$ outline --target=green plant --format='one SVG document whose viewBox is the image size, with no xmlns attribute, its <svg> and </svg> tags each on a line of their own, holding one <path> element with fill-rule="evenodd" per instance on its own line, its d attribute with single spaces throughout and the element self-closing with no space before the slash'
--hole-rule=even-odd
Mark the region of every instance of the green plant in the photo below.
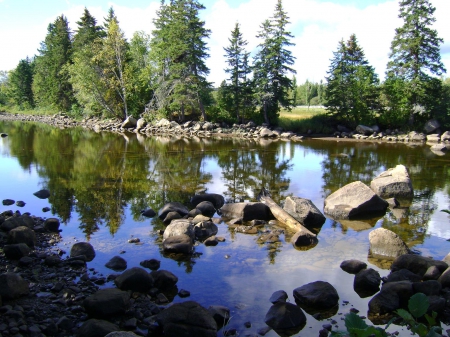
<svg viewBox="0 0 450 337">
<path fill-rule="evenodd" d="M 332 331 L 330 336 L 335 337 L 343 336 L 358 337 L 367 337 L 371 336 L 380 337 L 386 337 L 387 335 L 385 329 L 378 327 L 370 326 L 365 323 L 365 321 L 356 314 L 351 312 L 345 316 L 345 325 L 348 331 Z"/>
</svg>

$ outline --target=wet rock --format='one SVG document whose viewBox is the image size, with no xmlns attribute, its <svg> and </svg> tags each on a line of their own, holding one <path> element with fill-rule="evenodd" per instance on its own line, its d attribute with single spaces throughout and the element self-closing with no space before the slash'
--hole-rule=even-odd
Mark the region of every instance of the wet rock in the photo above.
<svg viewBox="0 0 450 337">
<path fill-rule="evenodd" d="M 301 329 L 306 323 L 306 317 L 302 310 L 297 306 L 291 303 L 285 302 L 279 302 L 271 306 L 265 317 L 264 322 L 270 327 L 276 331 L 283 330 L 287 330 L 297 328 Z"/>
<path fill-rule="evenodd" d="M 49 218 L 45 220 L 44 224 L 44 228 L 47 230 L 51 232 L 59 232 L 60 223 L 59 219 L 55 218 Z"/>
<path fill-rule="evenodd" d="M 155 259 L 151 259 L 149 260 L 145 260 L 140 262 L 140 265 L 145 268 L 147 268 L 151 270 L 158 270 L 160 267 L 161 263 L 159 260 Z"/>
<path fill-rule="evenodd" d="M 33 229 L 36 224 L 33 218 L 25 214 L 24 215 L 16 216 L 12 216 L 7 219 L 0 225 L 0 229 L 6 232 L 8 232 L 13 229 L 22 226 L 29 227 L 27 228 Z"/>
<path fill-rule="evenodd" d="M 95 293 L 87 298 L 83 301 L 83 305 L 87 314 L 92 318 L 107 318 L 111 316 L 125 313 L 130 304 L 130 296 L 128 292 L 113 288 L 108 289 L 103 289 L 99 290 Z"/>
<path fill-rule="evenodd" d="M 413 293 L 422 293 L 428 296 L 435 296 L 440 295 L 442 288 L 441 284 L 436 280 L 426 280 L 428 281 L 418 282 L 414 282 L 412 285 L 413 289 Z"/>
<path fill-rule="evenodd" d="M 170 253 L 191 254 L 193 250 L 193 241 L 188 235 L 182 234 L 181 235 L 171 236 L 164 240 L 163 243 L 163 248 L 165 252 Z"/>
<path fill-rule="evenodd" d="M 274 292 L 269 299 L 271 303 L 276 304 L 274 303 L 284 302 L 288 299 L 288 295 L 284 290 L 281 290 Z"/>
<path fill-rule="evenodd" d="M 23 201 L 16 201 L 16 206 L 21 207 L 23 207 L 27 204 Z"/>
<path fill-rule="evenodd" d="M 29 283 L 25 280 L 19 275 L 15 273 L 9 272 L 5 272 L 7 273 L 0 274 L 0 295 L 2 299 L 13 299 L 21 297 L 29 294 Z"/>
<path fill-rule="evenodd" d="M 19 244 L 14 244 L 6 245 L 3 247 L 3 251 L 5 255 L 8 259 L 17 260 L 25 256 L 28 256 L 31 251 L 31 250 L 27 244 L 23 243 L 17 243 Z"/>
<path fill-rule="evenodd" d="M 403 307 L 407 307 L 410 297 L 414 294 L 413 289 L 413 283 L 409 281 L 400 281 L 396 282 L 390 282 L 384 283 L 382 287 L 380 292 L 385 292 L 389 294 L 391 293 L 395 293 L 398 297 L 400 306 Z"/>
<path fill-rule="evenodd" d="M 448 268 L 448 264 L 446 262 L 433 259 L 419 255 L 413 254 L 406 254 L 402 255 L 395 259 L 391 266 L 391 272 L 397 271 L 401 269 L 407 269 L 412 272 L 422 277 L 431 266 L 436 266 L 442 273 Z"/>
<path fill-rule="evenodd" d="M 119 256 L 115 256 L 109 260 L 105 265 L 108 268 L 117 271 L 121 271 L 126 269 L 127 267 L 127 263 L 125 259 Z"/>
<path fill-rule="evenodd" d="M 41 189 L 43 190 L 40 190 L 32 194 L 34 195 L 40 199 L 46 199 L 50 196 L 50 192 L 46 189 Z"/>
<path fill-rule="evenodd" d="M 402 255 L 410 253 L 410 251 L 408 247 L 398 235 L 391 231 L 387 229 L 381 228 L 377 228 L 369 233 L 370 252 L 372 256 L 378 257 L 382 257 L 390 259 L 394 259 Z"/>
<path fill-rule="evenodd" d="M 87 262 L 92 261 L 95 257 L 95 251 L 93 247 L 90 243 L 84 242 L 78 242 L 73 245 L 71 249 L 70 254 L 71 257 L 84 256 Z"/>
<path fill-rule="evenodd" d="M 147 293 L 153 287 L 154 281 L 151 275 L 142 268 L 138 267 L 134 267 L 127 270 L 117 277 L 114 281 L 117 287 L 122 290 L 129 290 L 143 293 Z"/>
<path fill-rule="evenodd" d="M 162 311 L 157 316 L 157 322 L 162 328 L 164 336 L 169 337 L 192 336 L 213 337 L 217 337 L 217 323 L 208 311 L 199 304 L 193 301 L 188 301 L 181 303 L 177 303 Z"/>
<path fill-rule="evenodd" d="M 422 277 L 406 269 L 401 269 L 394 272 L 392 272 L 387 276 L 386 281 L 387 282 L 410 281 L 413 282 L 417 282 L 421 281 Z"/>
<path fill-rule="evenodd" d="M 322 226 L 325 222 L 326 218 L 317 207 L 313 204 L 311 200 L 303 198 L 295 197 L 287 197 L 284 205 L 283 209 L 291 215 L 295 219 L 302 224 L 307 227 L 318 227 Z"/>
<path fill-rule="evenodd" d="M 211 221 L 204 221 L 197 223 L 194 227 L 195 237 L 200 239 L 210 237 L 218 233 L 218 227 Z"/>
<path fill-rule="evenodd" d="M 235 232 L 239 233 L 250 234 L 257 234 L 258 232 L 258 228 L 253 226 L 251 226 L 239 225 L 234 228 Z"/>
<path fill-rule="evenodd" d="M 398 296 L 395 292 L 391 291 L 382 291 L 377 294 L 369 301 L 368 305 L 369 309 L 369 313 L 376 315 L 381 315 L 391 313 L 400 308 L 400 301 Z"/>
<path fill-rule="evenodd" d="M 375 214 L 380 214 L 385 212 L 388 206 L 388 203 L 377 195 L 366 185 L 359 181 L 357 181 L 346 185 L 330 195 L 325 199 L 324 206 L 324 212 L 335 219 L 347 219 L 362 215 Z"/>
<path fill-rule="evenodd" d="M 120 330 L 118 326 L 110 322 L 105 320 L 93 319 L 89 319 L 83 323 L 77 332 L 77 337 L 103 337 L 112 332 Z"/>
<path fill-rule="evenodd" d="M 403 165 L 398 165 L 394 168 L 391 168 L 384 172 L 379 175 L 372 180 L 370 186 L 373 191 L 382 198 L 412 198 L 414 194 L 412 185 L 407 168 Z"/>
<path fill-rule="evenodd" d="M 141 212 L 141 215 L 146 217 L 151 218 L 155 216 L 156 216 L 156 212 L 153 209 L 149 208 Z"/>
<path fill-rule="evenodd" d="M 3 205 L 5 206 L 9 206 L 14 204 L 15 202 L 14 200 L 10 199 L 4 199 L 2 202 Z"/>
<path fill-rule="evenodd" d="M 358 272 L 355 276 L 354 280 L 353 287 L 356 293 L 362 298 L 366 297 L 371 296 L 377 292 L 378 292 L 380 288 L 381 278 L 380 274 L 372 268 L 367 268 L 369 269 L 364 269 Z"/>
<path fill-rule="evenodd" d="M 210 193 L 204 193 L 202 194 L 198 194 L 192 197 L 190 201 L 190 202 L 194 208 L 195 207 L 200 203 L 204 201 L 208 201 L 212 203 L 215 209 L 219 209 L 223 206 L 225 201 L 223 196 L 218 194 Z"/>
<path fill-rule="evenodd" d="M 361 261 L 353 259 L 349 260 L 346 260 L 341 263 L 340 266 L 341 269 L 350 274 L 356 274 L 362 270 L 366 268 L 367 268 L 367 264 Z"/>
<path fill-rule="evenodd" d="M 207 310 L 208 310 L 210 314 L 216 322 L 218 328 L 222 327 L 228 324 L 228 322 L 230 319 L 230 309 L 224 306 L 218 305 L 213 305 L 209 306 Z"/>
<path fill-rule="evenodd" d="M 174 212 L 178 213 L 181 217 L 183 217 L 189 213 L 189 211 L 186 206 L 178 202 L 172 202 L 165 204 L 158 212 L 158 217 L 162 220 L 164 220 L 170 212 Z"/>
<path fill-rule="evenodd" d="M 432 267 L 429 267 L 423 277 L 424 282 L 425 281 L 430 280 L 437 280 L 440 276 L 442 274 L 438 267 L 434 266 L 430 266 Z"/>
<path fill-rule="evenodd" d="M 242 218 L 243 221 L 249 221 L 257 219 L 260 220 L 270 220 L 274 218 L 271 212 L 269 207 L 265 204 L 260 202 L 249 202 L 247 203 L 232 203 L 223 205 L 220 210 L 223 217 L 230 218 Z"/>
<path fill-rule="evenodd" d="M 182 217 L 178 212 L 174 211 L 167 213 L 165 218 L 163 219 L 163 223 L 167 225 L 168 224 L 169 224 L 174 220 L 179 219 L 183 218 Z"/>
<path fill-rule="evenodd" d="M 216 210 L 213 203 L 209 201 L 202 201 L 195 206 L 196 209 L 200 211 L 202 215 L 209 217 L 212 217 L 216 212 Z"/>
<path fill-rule="evenodd" d="M 178 277 L 171 272 L 166 270 L 158 270 L 156 271 L 152 271 L 150 274 L 152 277 L 154 281 L 154 286 L 159 289 L 161 290 L 168 289 L 173 287 L 177 284 L 178 280 Z"/>
<path fill-rule="evenodd" d="M 302 286 L 294 289 L 293 294 L 296 301 L 298 305 L 316 309 L 328 309 L 332 308 L 338 304 L 339 297 L 336 290 L 330 283 L 322 281 L 316 281 Z"/>
<path fill-rule="evenodd" d="M 9 244 L 14 244 L 23 243 L 29 246 L 30 247 L 34 247 L 36 243 L 37 240 L 35 232 L 31 229 L 25 226 L 20 226 L 18 227 L 13 229 L 9 231 L 7 240 Z"/>
<path fill-rule="evenodd" d="M 180 220 L 175 220 L 171 222 L 171 224 L 167 226 L 164 232 L 163 237 L 163 242 L 170 238 L 171 237 L 175 236 L 184 235 L 188 236 L 191 240 L 192 242 L 195 238 L 195 233 L 193 224 L 188 220 L 186 219 L 178 219 Z"/>
<path fill-rule="evenodd" d="M 207 246 L 214 246 L 218 245 L 219 241 L 215 236 L 212 236 L 208 238 L 204 241 L 204 245 Z"/>
</svg>

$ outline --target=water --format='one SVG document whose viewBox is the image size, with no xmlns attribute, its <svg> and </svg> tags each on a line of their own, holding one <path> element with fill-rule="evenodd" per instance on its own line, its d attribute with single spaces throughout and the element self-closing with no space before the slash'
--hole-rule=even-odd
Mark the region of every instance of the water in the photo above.
<svg viewBox="0 0 450 337">
<path fill-rule="evenodd" d="M 330 318 L 336 320 L 339 328 L 344 328 L 342 318 L 353 306 L 366 316 L 369 298 L 360 298 L 353 290 L 353 276 L 342 271 L 339 266 L 344 259 L 359 259 L 384 276 L 388 274 L 389 262 L 376 260 L 368 257 L 370 231 L 381 226 L 397 232 L 413 251 L 441 260 L 449 251 L 450 226 L 448 214 L 439 210 L 450 208 L 449 155 L 441 156 L 435 154 L 425 145 L 418 145 L 310 140 L 294 143 L 283 141 L 200 138 L 190 140 L 179 138 L 148 138 L 134 134 L 96 133 L 79 128 L 62 130 L 39 124 L 15 122 L 0 122 L 0 131 L 10 135 L 0 140 L 0 199 L 24 200 L 26 204 L 24 208 L 0 205 L 0 212 L 11 209 L 43 217 L 58 217 L 62 223 L 62 241 L 59 247 L 69 253 L 71 245 L 78 241 L 89 241 L 96 249 L 96 258 L 87 265 L 103 275 L 114 273 L 103 266 L 110 258 L 122 252 L 130 267 L 139 266 L 140 261 L 152 258 L 161 259 L 161 269 L 169 270 L 179 277 L 178 289 L 190 290 L 192 299 L 207 307 L 214 304 L 228 306 L 232 316 L 229 326 L 237 329 L 240 335 L 250 334 L 265 326 L 264 317 L 271 305 L 269 298 L 274 291 L 285 290 L 293 303 L 293 290 L 307 283 L 320 280 L 329 282 L 336 288 L 340 297 L 338 312 Z M 348 183 L 358 180 L 368 184 L 379 172 L 403 163 L 409 169 L 415 193 L 412 204 L 406 209 L 389 212 L 383 217 L 362 222 L 334 221 L 330 219 L 318 230 L 319 244 L 310 250 L 295 250 L 289 242 L 290 233 L 282 234 L 280 244 L 258 244 L 258 235 L 238 234 L 221 221 L 218 235 L 227 239 L 216 247 L 207 247 L 200 243 L 195 247 L 196 255 L 179 261 L 163 254 L 158 230 L 165 228 L 159 220 L 140 217 L 140 211 L 149 207 L 157 211 L 168 201 L 179 201 L 189 206 L 189 199 L 200 190 L 224 195 L 227 202 L 256 201 L 256 195 L 263 186 L 270 190 L 275 201 L 281 204 L 287 195 L 308 198 L 321 210 L 326 196 Z M 330 323 L 327 319 L 319 321 L 307 314 L 307 325 L 297 336 L 317 336 L 323 324 Z M 49 189 L 51 196 L 41 201 L 32 194 L 43 188 Z M 410 332 L 394 325 L 390 330 L 408 336 Z M 140 245 L 127 243 L 132 236 L 141 239 Z M 42 207 L 50 207 L 52 212 L 44 213 Z M 251 328 L 244 328 L 244 322 L 252 322 Z M 185 301 L 175 295 L 173 302 Z M 272 330 L 265 336 L 278 336 Z"/>
</svg>

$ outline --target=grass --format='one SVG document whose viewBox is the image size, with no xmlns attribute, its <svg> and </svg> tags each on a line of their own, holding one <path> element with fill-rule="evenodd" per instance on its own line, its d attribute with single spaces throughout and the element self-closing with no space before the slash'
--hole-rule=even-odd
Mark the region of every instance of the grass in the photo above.
<svg viewBox="0 0 450 337">
<path fill-rule="evenodd" d="M 297 107 L 289 111 L 281 110 L 278 124 L 286 130 L 289 130 L 294 132 L 308 134 L 306 133 L 321 134 L 330 134 L 334 131 L 333 127 L 334 123 L 333 119 L 326 115 L 326 111 L 324 108 L 314 107 Z"/>
<path fill-rule="evenodd" d="M 325 114 L 326 110 L 324 108 L 314 107 L 310 107 L 310 108 L 301 106 L 303 107 L 296 107 L 294 108 L 290 111 L 285 110 L 281 110 L 280 114 L 280 118 L 284 118 L 296 120 L 305 119 L 309 119 L 313 117 L 318 115 Z"/>
</svg>

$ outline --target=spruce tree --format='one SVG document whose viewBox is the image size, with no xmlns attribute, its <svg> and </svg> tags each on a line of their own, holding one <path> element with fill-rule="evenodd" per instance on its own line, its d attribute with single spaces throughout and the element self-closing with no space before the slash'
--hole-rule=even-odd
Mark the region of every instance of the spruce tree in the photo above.
<svg viewBox="0 0 450 337">
<path fill-rule="evenodd" d="M 394 38 L 391 44 L 390 60 L 387 66 L 386 93 L 390 101 L 392 112 L 403 115 L 403 119 L 409 119 L 409 124 L 413 125 L 419 115 L 423 119 L 429 118 L 433 114 L 436 102 L 441 94 L 441 88 L 440 81 L 432 76 L 440 76 L 446 71 L 441 60 L 440 49 L 443 39 L 438 37 L 437 31 L 431 28 L 435 20 L 434 15 L 435 9 L 428 0 L 401 0 L 399 18 L 404 20 L 403 26 L 396 29 Z"/>
<path fill-rule="evenodd" d="M 40 106 L 57 108 L 65 111 L 69 111 L 73 103 L 75 102 L 72 87 L 69 81 L 69 76 L 66 70 L 66 65 L 70 64 L 72 53 L 71 33 L 69 29 L 67 18 L 61 14 L 53 23 L 48 25 L 46 39 L 41 43 L 41 47 L 35 61 L 35 72 L 33 84 L 33 90 L 36 104 Z"/>
<path fill-rule="evenodd" d="M 15 105 L 20 109 L 28 109 L 34 107 L 34 102 L 32 89 L 33 75 L 33 71 L 34 65 L 32 61 L 28 58 L 20 60 L 18 66 L 13 70 L 9 73 L 8 80 L 8 85 L 7 96 L 10 102 Z"/>
<path fill-rule="evenodd" d="M 337 119 L 353 127 L 360 123 L 369 123 L 373 122 L 374 116 L 380 110 L 379 99 L 379 80 L 373 68 L 369 64 L 365 57 L 363 50 L 358 44 L 356 37 L 353 33 L 345 44 L 342 39 L 338 45 L 338 49 L 334 54 L 328 73 L 327 82 L 325 93 L 326 106 L 328 113 Z"/>
<path fill-rule="evenodd" d="M 96 39 L 101 38 L 107 36 L 102 26 L 97 25 L 97 20 L 91 15 L 89 11 L 85 8 L 82 16 L 79 21 L 76 22 L 78 27 L 75 31 L 75 34 L 73 40 L 73 48 L 74 52 L 76 52 L 84 47 L 90 48 L 89 47 Z"/>
<path fill-rule="evenodd" d="M 263 23 L 257 37 L 263 41 L 259 44 L 259 50 L 254 59 L 254 76 L 256 96 L 259 103 L 261 112 L 265 122 L 269 124 L 276 124 L 279 114 L 280 107 L 291 108 L 292 103 L 289 97 L 289 91 L 293 89 L 292 81 L 286 74 L 291 73 L 296 74 L 295 70 L 291 67 L 294 63 L 294 57 L 288 48 L 294 44 L 290 40 L 294 37 L 285 29 L 289 23 L 287 15 L 282 6 L 282 1 L 278 0 L 275 9 L 273 17 Z"/>
</svg>

